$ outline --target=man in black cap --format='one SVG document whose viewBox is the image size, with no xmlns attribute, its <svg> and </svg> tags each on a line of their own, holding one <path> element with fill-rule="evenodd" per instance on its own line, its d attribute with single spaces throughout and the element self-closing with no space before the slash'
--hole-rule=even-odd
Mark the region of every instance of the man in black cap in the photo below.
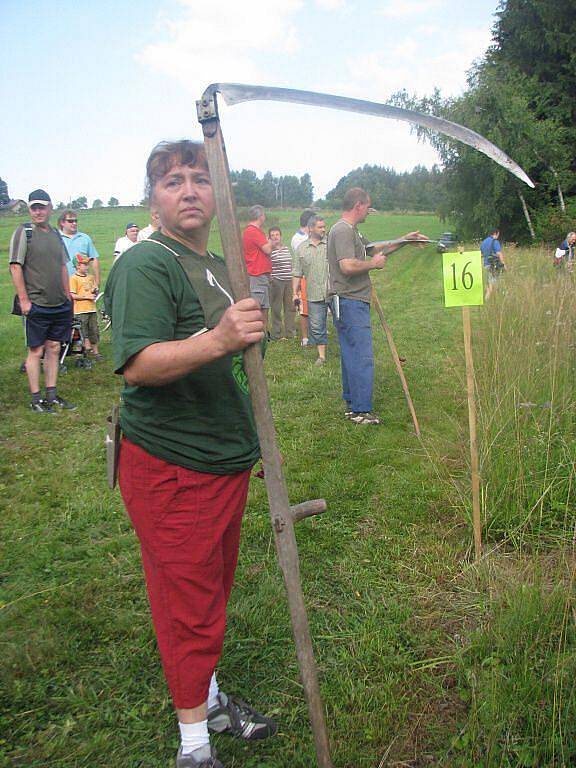
<svg viewBox="0 0 576 768">
<path fill-rule="evenodd" d="M 50 197 L 44 190 L 39 189 L 30 193 L 28 201 L 31 223 L 20 225 L 12 235 L 9 252 L 10 270 L 21 312 L 24 318 L 27 349 L 26 369 L 32 398 L 30 408 L 37 413 L 55 413 L 55 408 L 72 409 L 76 407 L 57 395 L 57 382 L 61 344 L 70 339 L 73 314 L 69 290 L 68 272 L 66 268 L 67 252 L 58 232 L 50 226 L 49 221 L 53 210 Z M 40 386 L 41 358 L 44 357 L 45 397 L 41 397 Z"/>
<path fill-rule="evenodd" d="M 132 222 L 127 224 L 124 236 L 117 239 L 114 249 L 114 262 L 127 250 L 135 244 L 138 238 L 139 226 Z"/>
</svg>

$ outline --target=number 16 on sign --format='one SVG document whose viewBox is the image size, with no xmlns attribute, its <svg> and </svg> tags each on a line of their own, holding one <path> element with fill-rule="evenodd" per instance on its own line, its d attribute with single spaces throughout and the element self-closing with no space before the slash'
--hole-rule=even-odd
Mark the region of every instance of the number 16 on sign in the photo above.
<svg viewBox="0 0 576 768">
<path fill-rule="evenodd" d="M 443 254 L 443 268 L 445 307 L 461 306 L 462 310 L 467 386 L 470 441 L 473 519 L 476 561 L 480 559 L 482 551 L 482 535 L 480 513 L 480 483 L 477 434 L 474 369 L 471 340 L 471 323 L 469 306 L 483 305 L 482 254 L 478 252 L 448 253 Z"/>
</svg>

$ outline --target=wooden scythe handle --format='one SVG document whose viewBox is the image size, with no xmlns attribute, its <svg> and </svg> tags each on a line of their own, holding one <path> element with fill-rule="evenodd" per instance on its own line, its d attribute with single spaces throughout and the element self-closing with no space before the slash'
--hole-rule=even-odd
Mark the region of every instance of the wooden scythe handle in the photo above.
<svg viewBox="0 0 576 768">
<path fill-rule="evenodd" d="M 300 672 L 307 702 L 314 737 L 318 768 L 332 768 L 327 732 L 311 638 L 300 578 L 299 560 L 293 521 L 312 514 L 310 504 L 318 506 L 318 502 L 308 502 L 291 509 L 278 448 L 261 353 L 259 346 L 252 346 L 244 351 L 244 364 L 249 382 L 253 409 L 263 460 L 266 484 L 278 559 L 285 582 Z M 201 118 L 206 153 L 212 182 L 223 248 L 233 292 L 236 300 L 249 297 L 249 286 L 225 148 L 216 108 L 212 118 Z"/>
</svg>

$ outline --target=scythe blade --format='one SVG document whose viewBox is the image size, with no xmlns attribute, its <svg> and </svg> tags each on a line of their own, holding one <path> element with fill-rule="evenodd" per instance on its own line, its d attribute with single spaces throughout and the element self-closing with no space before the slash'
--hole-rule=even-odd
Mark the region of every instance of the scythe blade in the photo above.
<svg viewBox="0 0 576 768">
<path fill-rule="evenodd" d="M 478 150 L 510 172 L 530 187 L 534 188 L 534 184 L 522 168 L 495 145 L 481 135 L 463 126 L 439 117 L 380 103 L 328 94 L 292 89 L 229 83 L 214 83 L 206 89 L 199 104 L 199 120 L 203 121 L 202 113 L 204 108 L 208 111 L 213 102 L 215 93 L 220 93 L 228 106 L 248 101 L 263 100 L 303 104 L 359 113 L 412 123 L 444 134 Z M 210 117 L 206 113 L 204 120 Z"/>
</svg>

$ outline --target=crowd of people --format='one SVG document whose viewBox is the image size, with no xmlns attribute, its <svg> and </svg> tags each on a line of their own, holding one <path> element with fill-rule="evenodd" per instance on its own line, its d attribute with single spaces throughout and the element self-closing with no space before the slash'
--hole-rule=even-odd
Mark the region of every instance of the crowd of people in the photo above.
<svg viewBox="0 0 576 768">
<path fill-rule="evenodd" d="M 282 233 L 279 227 L 271 227 L 266 235 L 264 231 L 265 209 L 256 204 L 248 212 L 249 222 L 243 232 L 243 245 L 251 295 L 260 307 L 266 327 L 270 309 L 272 314 L 270 338 L 274 340 L 295 337 L 295 311 L 300 315 L 301 345 L 317 348 L 316 366 L 325 365 L 328 338 L 327 319 L 330 310 L 339 339 L 345 417 L 359 425 L 380 425 L 380 417 L 373 412 L 374 357 L 370 321 L 370 306 L 372 290 L 369 272 L 384 267 L 387 255 L 402 247 L 406 242 L 367 248 L 369 242 L 358 232 L 357 225 L 365 221 L 371 206 L 370 196 L 362 188 L 352 188 L 344 195 L 342 217 L 328 232 L 324 218 L 310 209 L 301 213 L 299 230 L 291 238 L 292 254 L 282 241 Z M 427 237 L 411 231 L 402 238 L 407 242 L 428 241 Z"/>
</svg>

